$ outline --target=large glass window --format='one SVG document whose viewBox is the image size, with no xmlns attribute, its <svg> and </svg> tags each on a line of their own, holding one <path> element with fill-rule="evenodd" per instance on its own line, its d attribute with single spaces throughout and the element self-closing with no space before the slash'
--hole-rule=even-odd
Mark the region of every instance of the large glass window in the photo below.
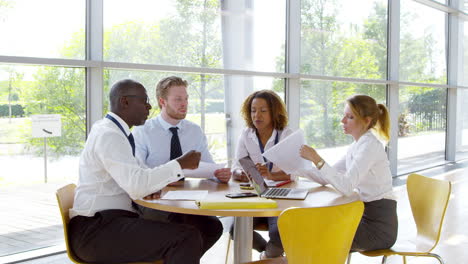
<svg viewBox="0 0 468 264">
<path fill-rule="evenodd" d="M 463 37 L 462 48 L 463 54 L 459 57 L 463 60 L 460 64 L 463 68 L 461 76 L 459 76 L 460 83 L 465 86 L 468 86 L 468 22 L 465 22 L 460 25 L 463 25 Z"/>
<path fill-rule="evenodd" d="M 309 74 L 376 79 L 385 79 L 387 66 L 387 1 L 379 0 L 361 0 L 358 5 L 353 1 L 342 0 L 330 1 L 304 0 L 301 5 L 301 73 Z"/>
<path fill-rule="evenodd" d="M 399 121 L 398 133 L 399 137 L 398 142 L 398 174 L 403 174 L 420 169 L 427 168 L 428 164 L 435 166 L 445 162 L 446 111 L 447 90 L 440 88 L 416 87 L 405 86 L 400 88 L 399 98 L 400 106 L 398 121 Z"/>
<path fill-rule="evenodd" d="M 366 94 L 375 98 L 378 103 L 385 104 L 386 100 L 385 94 L 386 90 L 385 85 L 376 85 L 353 83 L 303 80 L 301 86 L 300 128 L 304 131 L 306 142 L 319 150 L 320 154 L 328 162 L 332 164 L 344 155 L 349 144 L 353 142 L 352 137 L 343 133 L 341 121 L 343 114 L 346 98 L 356 94 Z"/>
<path fill-rule="evenodd" d="M 237 139 L 237 131 L 242 128 L 244 124 L 243 120 L 238 119 L 241 104 L 246 97 L 252 92 L 256 90 L 267 89 L 273 89 L 284 99 L 284 81 L 280 79 L 261 77 L 233 76 L 229 76 L 205 74 L 191 74 L 164 72 L 154 72 L 111 70 L 106 70 L 104 105 L 105 105 L 104 113 L 108 112 L 108 94 L 110 86 L 117 81 L 126 78 L 132 78 L 142 83 L 146 88 L 151 101 L 152 108 L 149 118 L 155 117 L 159 114 L 160 110 L 157 103 L 155 92 L 156 85 L 158 81 L 165 77 L 174 75 L 182 78 L 188 81 L 189 105 L 186 119 L 198 124 L 206 134 L 208 141 L 208 147 L 215 161 L 224 163 L 228 161 L 227 143 L 228 145 L 227 125 L 232 130 L 236 130 L 231 136 L 233 139 Z M 229 95 L 225 94 L 226 87 L 230 87 Z M 226 118 L 226 108 L 230 114 L 228 121 Z M 233 145 L 233 149 L 235 149 L 236 140 L 232 140 Z M 228 100 L 232 103 L 228 106 L 224 103 Z"/>
<path fill-rule="evenodd" d="M 217 0 L 201 1 L 140 0 L 131 2 L 120 0 L 105 0 L 104 5 L 104 59 L 110 61 L 173 65 L 180 66 L 212 68 L 224 68 L 263 71 L 273 71 L 277 70 L 276 64 L 284 64 L 285 29 L 285 0 L 268 1 L 264 0 L 246 1 L 221 1 Z M 221 27 L 222 21 L 226 32 L 224 34 Z M 284 67 L 280 65 L 279 70 L 284 71 Z"/>
<path fill-rule="evenodd" d="M 78 157 L 84 145 L 86 133 L 85 96 L 85 69 L 41 66 L 23 66 L 0 64 L 0 162 L 2 166 L 2 172 L 0 176 L 0 194 L 4 197 L 0 203 L 2 224 L 0 228 L 0 256 L 6 255 L 63 243 L 63 236 L 60 216 L 57 212 L 55 196 L 53 190 L 66 183 L 75 182 L 78 177 Z M 61 135 L 54 137 L 38 137 L 32 131 L 32 118 L 36 115 L 50 115 L 52 114 L 60 115 L 61 125 Z"/>
<path fill-rule="evenodd" d="M 76 59 L 84 59 L 85 55 L 85 1 L 79 0 L 71 0 L 67 1 L 55 0 L 43 0 L 39 1 L 31 0 L 5 0 L 0 2 L 0 36 L 2 36 L 2 41 L 0 41 L 0 55 L 18 56 L 42 57 Z"/>
<path fill-rule="evenodd" d="M 468 90 L 463 89 L 458 91 L 458 100 L 457 104 L 459 105 L 457 111 L 456 134 L 457 154 L 456 158 L 459 159 L 468 158 Z"/>
<path fill-rule="evenodd" d="M 430 6 L 451 3 L 446 0 L 423 1 L 401 0 L 399 28 L 388 24 L 388 0 L 300 0 L 300 10 L 286 10 L 288 0 L 103 0 L 103 14 L 93 13 L 93 17 L 86 26 L 87 0 L 0 0 L 0 141 L 0 196 L 9 198 L 0 200 L 0 263 L 2 256 L 59 244 L 63 248 L 63 237 L 60 216 L 57 212 L 54 191 L 65 184 L 77 181 L 79 155 L 85 143 L 87 122 L 93 122 L 95 117 L 86 117 L 87 95 L 92 108 L 102 106 L 104 114 L 108 111 L 108 93 L 112 83 L 125 78 L 131 78 L 141 82 L 147 88 L 153 108 L 150 119 L 160 112 L 155 97 L 155 85 L 161 78 L 176 75 L 188 80 L 190 98 L 187 119 L 199 124 L 207 135 L 210 152 L 218 163 L 231 163 L 239 136 L 245 125 L 239 111 L 245 98 L 255 90 L 270 89 L 293 102 L 299 101 L 299 112 L 291 112 L 288 116 L 304 130 L 307 143 L 316 148 L 327 161 L 333 163 L 344 154 L 353 139 L 343 133 L 341 122 L 345 99 L 354 94 L 368 94 L 384 105 L 386 101 L 386 86 L 388 57 L 388 28 L 399 29 L 400 41 L 399 68 L 399 79 L 391 79 L 392 85 L 399 85 L 398 126 L 391 129 L 398 133 L 397 175 L 444 163 L 446 151 L 453 154 L 445 145 L 447 88 L 425 87 L 432 83 L 442 87 L 447 84 L 448 14 Z M 468 91 L 460 87 L 456 94 L 456 159 L 468 157 Z M 32 136 L 32 116 L 60 114 L 62 135 L 45 139 Z M 460 21 L 459 53 L 457 59 L 457 85 L 468 86 L 468 24 Z M 88 61 L 85 55 L 87 43 L 99 50 L 100 41 L 93 38 L 86 40 L 86 29 L 99 32 L 103 26 L 102 61 Z M 285 46 L 300 47 L 300 59 L 287 57 Z M 286 63 L 294 69 L 299 67 L 300 75 L 285 73 Z M 102 89 L 105 95 L 96 102 L 94 92 Z M 467 11 L 467 0 L 460 0 L 459 9 Z M 300 25 L 290 25 L 287 21 L 297 21 L 296 14 L 300 15 Z M 455 14 L 455 21 L 464 18 Z M 300 98 L 291 97 L 300 91 Z M 300 26 L 300 37 L 295 35 Z M 102 82 L 104 87 L 94 86 Z"/>
<path fill-rule="evenodd" d="M 105 91 L 104 101 L 105 109 L 104 113 L 108 112 L 108 95 L 110 87 L 117 81 L 126 78 L 132 78 L 142 83 L 147 90 L 152 108 L 149 118 L 155 117 L 159 114 L 160 110 L 157 103 L 155 90 L 157 82 L 163 78 L 169 76 L 178 76 L 188 81 L 189 85 L 188 87 L 189 101 L 188 111 L 186 119 L 199 124 L 207 136 L 209 149 L 215 161 L 220 162 L 226 162 L 227 158 L 226 143 L 226 125 L 224 111 L 224 88 L 223 77 L 220 75 L 198 74 L 187 74 L 160 72 L 127 71 L 113 70 L 106 70 Z"/>
<path fill-rule="evenodd" d="M 447 80 L 446 68 L 446 13 L 434 9 L 410 0 L 401 0 L 400 35 L 400 79 L 404 81 L 446 84 Z"/>
</svg>

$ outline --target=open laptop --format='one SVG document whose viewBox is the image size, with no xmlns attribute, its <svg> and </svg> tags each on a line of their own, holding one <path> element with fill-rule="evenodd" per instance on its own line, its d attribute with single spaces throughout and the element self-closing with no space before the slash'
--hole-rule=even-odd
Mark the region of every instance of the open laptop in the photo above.
<svg viewBox="0 0 468 264">
<path fill-rule="evenodd" d="M 250 177 L 254 188 L 260 197 L 280 199 L 294 199 L 301 200 L 305 199 L 308 193 L 308 189 L 284 188 L 269 188 L 266 183 L 264 179 L 256 168 L 254 163 L 250 157 L 246 155 L 246 157 L 240 159 L 239 161 L 243 169 Z"/>
</svg>

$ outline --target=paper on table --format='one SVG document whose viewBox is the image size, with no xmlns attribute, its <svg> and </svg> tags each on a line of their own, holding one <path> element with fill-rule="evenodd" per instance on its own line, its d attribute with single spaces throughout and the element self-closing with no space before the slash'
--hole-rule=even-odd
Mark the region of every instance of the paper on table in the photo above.
<svg viewBox="0 0 468 264">
<path fill-rule="evenodd" d="M 208 193 L 208 191 L 206 190 L 193 191 L 187 190 L 181 190 L 177 191 L 169 191 L 160 199 L 169 200 L 197 200 L 204 199 L 204 198 Z"/>
<path fill-rule="evenodd" d="M 200 178 L 209 178 L 214 177 L 214 171 L 221 168 L 224 168 L 224 164 L 220 164 L 204 162 L 200 161 L 198 168 L 193 170 L 185 169 L 183 171 L 185 177 Z"/>
<path fill-rule="evenodd" d="M 285 182 L 284 180 L 280 181 L 276 181 L 267 179 L 264 179 L 267 186 L 270 187 L 277 187 L 277 183 L 278 184 Z"/>
<path fill-rule="evenodd" d="M 264 152 L 263 155 L 264 157 L 288 174 L 292 174 L 299 169 L 307 169 L 312 168 L 311 162 L 304 159 L 300 156 L 300 147 L 305 143 L 303 131 L 299 129 L 275 145 Z"/>
</svg>

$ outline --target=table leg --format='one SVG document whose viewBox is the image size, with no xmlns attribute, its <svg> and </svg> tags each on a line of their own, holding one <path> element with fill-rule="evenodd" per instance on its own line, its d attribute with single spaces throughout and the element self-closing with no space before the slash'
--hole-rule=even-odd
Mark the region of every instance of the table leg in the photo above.
<svg viewBox="0 0 468 264">
<path fill-rule="evenodd" d="M 234 222 L 234 264 L 239 264 L 244 262 L 248 262 L 252 260 L 252 247 L 253 217 L 235 217 Z"/>
</svg>

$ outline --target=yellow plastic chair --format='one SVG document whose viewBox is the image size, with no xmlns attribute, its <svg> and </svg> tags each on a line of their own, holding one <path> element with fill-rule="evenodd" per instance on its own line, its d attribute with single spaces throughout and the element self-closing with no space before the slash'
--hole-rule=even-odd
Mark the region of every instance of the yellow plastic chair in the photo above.
<svg viewBox="0 0 468 264">
<path fill-rule="evenodd" d="M 62 219 L 65 241 L 67 252 L 68 257 L 73 263 L 80 264 L 86 264 L 85 262 L 81 262 L 75 255 L 71 249 L 69 244 L 68 235 L 69 212 L 69 210 L 73 207 L 74 197 L 75 190 L 76 186 L 75 184 L 69 184 L 61 188 L 56 191 L 56 195 L 61 215 Z M 150 263 L 158 264 L 162 264 L 162 261 L 156 261 L 158 262 L 144 263 L 139 264 L 152 264 Z M 133 264 L 138 264 L 137 262 Z"/>
<path fill-rule="evenodd" d="M 449 181 L 433 179 L 417 174 L 410 174 L 407 180 L 407 191 L 410 204 L 417 231 L 417 235 L 415 239 L 410 241 L 398 241 L 392 248 L 380 250 L 360 252 L 361 254 L 372 257 L 379 256 L 383 256 L 382 263 L 385 264 L 388 256 L 395 255 L 402 255 L 404 264 L 406 264 L 406 256 L 420 256 L 436 258 L 440 263 L 444 263 L 441 257 L 431 252 L 436 246 L 439 241 L 443 222 L 451 191 L 451 184 Z"/>
<path fill-rule="evenodd" d="M 364 209 L 363 201 L 356 201 L 356 202 L 335 206 L 315 208 L 290 208 L 282 212 L 278 221 L 278 225 L 281 238 L 286 255 L 287 263 L 292 264 L 314 263 L 339 264 L 345 263 L 357 228 L 361 219 Z M 264 263 L 286 263 L 286 261 L 281 259 L 272 259 L 253 262 L 257 264 Z"/>
</svg>

